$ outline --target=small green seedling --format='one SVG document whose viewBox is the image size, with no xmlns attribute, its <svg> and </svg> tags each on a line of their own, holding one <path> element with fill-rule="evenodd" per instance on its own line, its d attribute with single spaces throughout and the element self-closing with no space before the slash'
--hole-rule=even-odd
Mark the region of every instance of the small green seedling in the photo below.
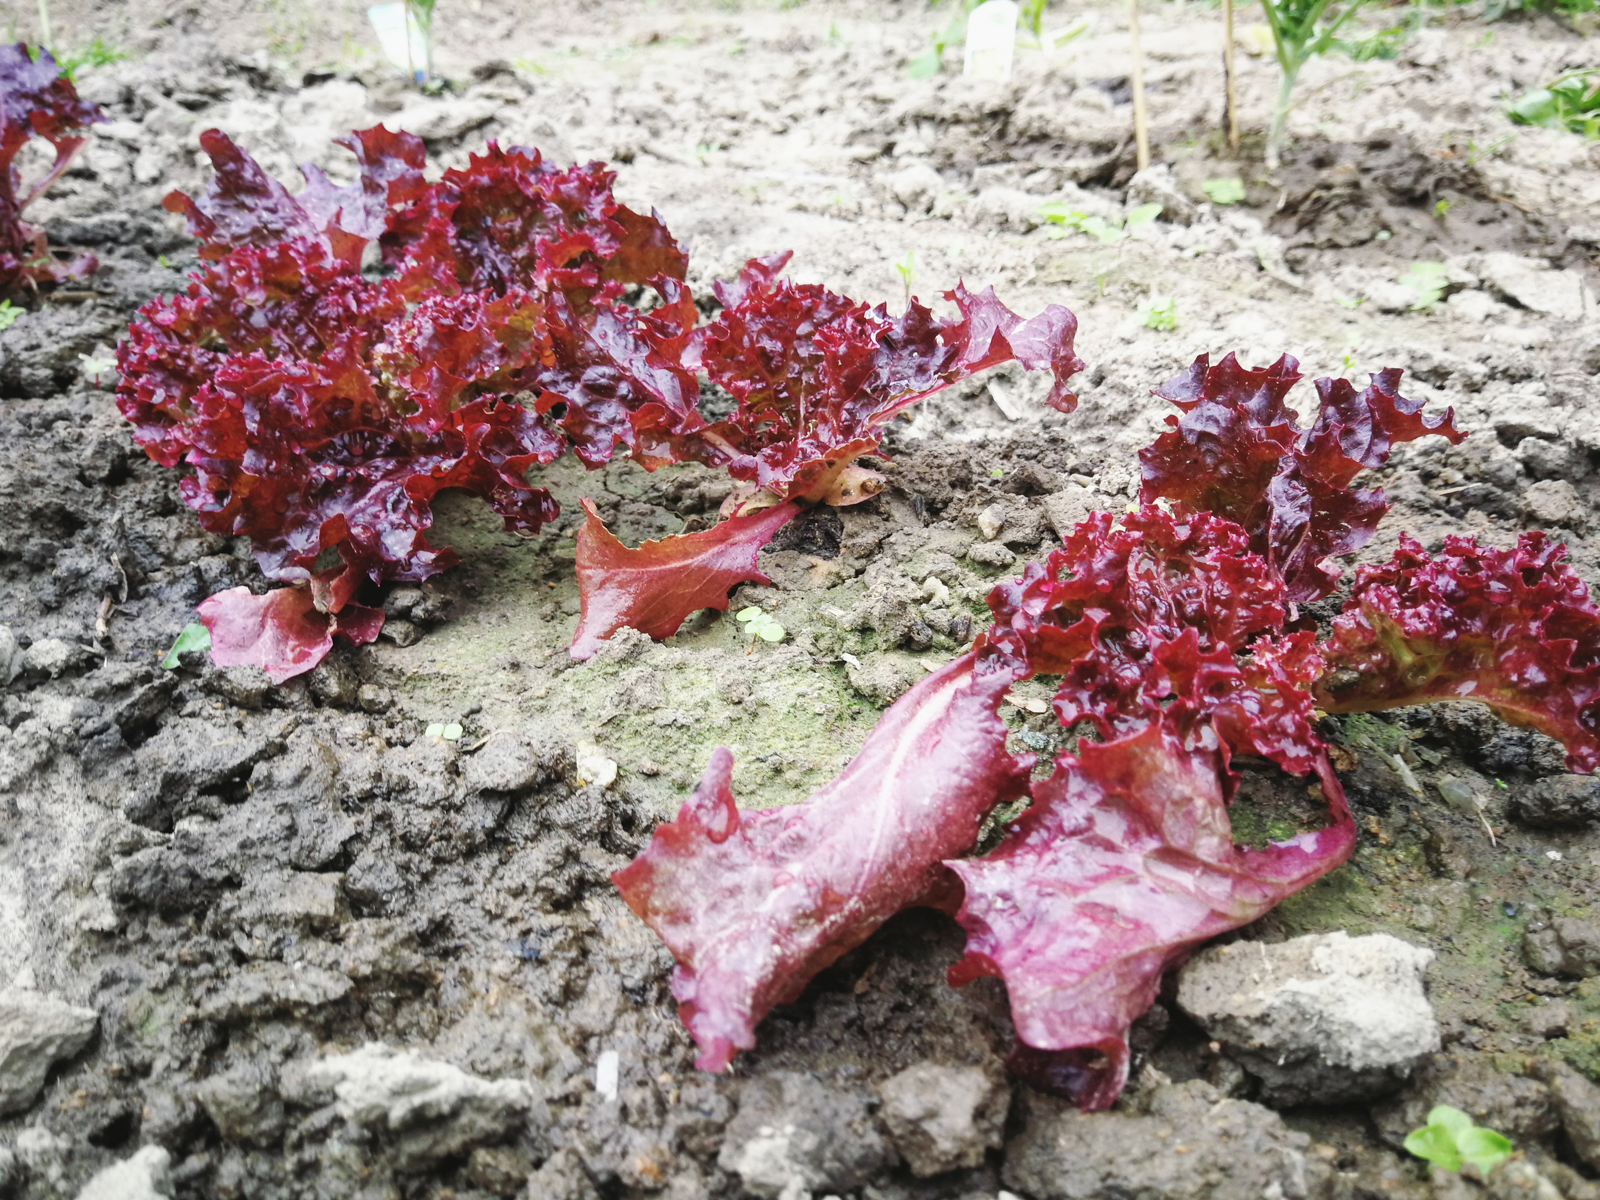
<svg viewBox="0 0 1600 1200">
<path fill-rule="evenodd" d="M 982 0 L 962 0 L 960 7 L 949 22 L 933 34 L 931 47 L 925 52 L 910 60 L 904 69 L 907 76 L 914 79 L 930 78 L 942 71 L 944 51 L 949 47 L 961 44 L 965 39 L 968 13 Z"/>
<path fill-rule="evenodd" d="M 1515 124 L 1561 129 L 1580 134 L 1591 140 L 1600 140 L 1600 68 L 1586 67 L 1565 73 L 1545 88 L 1532 90 L 1518 99 L 1507 111 L 1508 118 Z"/>
<path fill-rule="evenodd" d="M 441 723 L 437 722 L 430 724 L 426 727 L 424 736 L 437 738 L 447 741 L 458 741 L 463 735 L 463 727 L 458 723 Z"/>
<path fill-rule="evenodd" d="M 1292 92 L 1300 70 L 1313 57 L 1335 50 L 1350 52 L 1352 44 L 1338 37 L 1341 31 L 1361 8 L 1365 0 L 1261 0 L 1280 70 L 1278 94 L 1265 148 L 1265 161 L 1269 170 L 1276 171 L 1280 164 L 1285 124 L 1291 105 Z"/>
<path fill-rule="evenodd" d="M 1169 332 L 1175 330 L 1177 325 L 1175 299 L 1169 296 L 1152 296 L 1140 310 L 1140 321 L 1143 326 L 1156 331 Z"/>
<path fill-rule="evenodd" d="M 1442 197 L 1435 201 L 1434 210 L 1436 218 L 1443 219 L 1454 204 L 1447 198 Z"/>
<path fill-rule="evenodd" d="M 59 59 L 59 66 L 68 79 L 76 82 L 78 72 L 86 67 L 95 68 L 111 65 L 125 60 L 129 57 L 127 53 L 114 46 L 108 46 L 101 37 L 97 37 L 88 46 L 66 54 Z"/>
<path fill-rule="evenodd" d="M 908 250 L 904 260 L 892 264 L 902 280 L 906 302 L 908 306 L 911 298 L 911 288 L 916 275 L 914 250 Z"/>
<path fill-rule="evenodd" d="M 1411 307 L 1412 311 L 1426 311 L 1437 305 L 1442 298 L 1448 285 L 1447 270 L 1444 263 L 1423 261 L 1412 264 L 1398 281 L 1412 291 L 1416 297 Z"/>
<path fill-rule="evenodd" d="M 1203 181 L 1201 187 L 1212 203 L 1221 206 L 1235 205 L 1246 200 L 1246 190 L 1242 181 L 1236 178 L 1218 178 Z"/>
<path fill-rule="evenodd" d="M 1510 1140 L 1495 1131 L 1475 1125 L 1470 1116 L 1458 1109 L 1441 1104 L 1430 1111 L 1427 1125 L 1407 1135 L 1403 1147 L 1410 1153 L 1447 1170 L 1458 1172 L 1465 1165 L 1473 1165 L 1484 1177 L 1497 1165 L 1512 1156 L 1514 1149 Z"/>
<path fill-rule="evenodd" d="M 1073 229 L 1086 234 L 1106 244 L 1113 244 L 1131 236 L 1138 230 L 1151 224 L 1163 210 L 1160 204 L 1146 204 L 1133 209 L 1123 221 L 1112 221 L 1071 208 L 1061 202 L 1051 202 L 1041 206 L 1037 211 L 1047 224 Z M 1064 236 L 1063 229 L 1052 229 L 1049 234 L 1056 237 Z"/>
<path fill-rule="evenodd" d="M 78 354 L 78 361 L 80 373 L 91 379 L 95 388 L 99 389 L 101 376 L 113 372 L 116 366 L 116 359 L 107 357 Z"/>
<path fill-rule="evenodd" d="M 773 643 L 782 641 L 786 634 L 784 627 L 759 607 L 749 606 L 736 614 L 736 621 L 746 624 L 751 636 L 749 649 L 753 650 L 756 638 Z"/>
<path fill-rule="evenodd" d="M 189 651 L 209 652 L 211 644 L 210 633 L 204 625 L 197 623 L 190 623 L 184 627 L 169 650 L 159 663 L 162 668 L 168 670 L 177 669 L 181 664 L 181 656 Z"/>
<path fill-rule="evenodd" d="M 991 469 L 989 473 L 991 479 L 1001 479 L 1005 477 L 1005 472 L 1003 468 L 996 467 Z"/>
<path fill-rule="evenodd" d="M 9 300 L 0 301 L 0 331 L 6 330 L 19 319 L 25 310 L 17 306 L 13 306 Z"/>
</svg>

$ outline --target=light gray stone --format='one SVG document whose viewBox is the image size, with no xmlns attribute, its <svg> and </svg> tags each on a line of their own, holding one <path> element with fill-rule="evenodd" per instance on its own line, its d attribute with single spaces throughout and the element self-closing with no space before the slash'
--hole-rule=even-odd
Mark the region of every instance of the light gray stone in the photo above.
<svg viewBox="0 0 1600 1200">
<path fill-rule="evenodd" d="M 1130 208 L 1153 203 L 1163 206 L 1160 218 L 1169 222 L 1186 226 L 1191 225 L 1199 215 L 1198 205 L 1181 191 L 1172 175 L 1170 164 L 1153 165 L 1133 175 L 1128 184 L 1127 201 Z"/>
<path fill-rule="evenodd" d="M 1103 507 L 1095 493 L 1076 484 L 1042 498 L 1041 505 L 1049 523 L 1059 537 L 1064 541 L 1089 514 Z"/>
<path fill-rule="evenodd" d="M 926 1177 L 982 1164 L 987 1149 L 1002 1147 L 1004 1126 L 1011 1096 L 1003 1078 L 976 1066 L 947 1066 L 924 1062 L 911 1066 L 880 1084 L 879 1092 L 883 1102 L 882 1116 L 895 1146 L 916 1176 Z"/>
<path fill-rule="evenodd" d="M 12 988 L 0 991 L 0 1116 L 26 1111 L 38 1100 L 50 1069 L 56 1062 L 73 1057 L 87 1045 L 97 1026 L 98 1014 L 92 1009 L 77 1007 L 35 991 Z"/>
<path fill-rule="evenodd" d="M 1440 1033 L 1433 1010 L 1423 991 L 1423 975 L 1434 953 L 1381 933 L 1352 939 L 1343 931 L 1297 938 L 1277 945 L 1246 941 L 1210 948 L 1197 955 L 1180 973 L 1178 1003 L 1210 1036 L 1226 1044 L 1230 1055 L 1263 1081 L 1262 1100 L 1267 1104 L 1336 1103 L 1382 1094 L 1403 1083 L 1418 1060 L 1440 1048 Z"/>
<path fill-rule="evenodd" d="M 1572 484 L 1564 479 L 1543 479 L 1530 485 L 1523 494 L 1523 506 L 1529 517 L 1542 524 L 1577 530 L 1587 525 L 1587 507 Z"/>
<path fill-rule="evenodd" d="M 531 1085 L 522 1080 L 485 1080 L 448 1063 L 428 1059 L 378 1043 L 370 1043 L 351 1053 L 326 1057 L 306 1072 L 313 1084 L 332 1089 L 340 1114 L 352 1123 L 393 1136 L 399 1169 L 408 1170 L 501 1138 L 526 1117 L 535 1100 Z"/>
<path fill-rule="evenodd" d="M 9 685 L 22 670 L 21 652 L 14 634 L 8 625 L 0 625 L 0 686 Z"/>
<path fill-rule="evenodd" d="M 385 123 L 393 128 L 411 133 L 426 141 L 447 140 L 458 137 L 486 123 L 494 117 L 499 107 L 495 101 L 481 98 L 465 98 L 448 100 L 420 100 L 410 104 Z"/>
<path fill-rule="evenodd" d="M 172 1195 L 169 1151 L 157 1145 L 147 1145 L 126 1160 L 105 1168 L 92 1177 L 78 1194 L 77 1200 L 164 1200 Z"/>
<path fill-rule="evenodd" d="M 813 1193 L 853 1191 L 894 1161 L 894 1153 L 877 1128 L 864 1096 L 845 1088 L 829 1086 L 807 1073 L 780 1072 L 750 1081 L 741 1093 L 738 1113 L 728 1127 L 717 1163 L 723 1170 L 739 1175 L 746 1191 L 769 1200 L 784 1200 Z"/>
<path fill-rule="evenodd" d="M 1551 270 L 1542 262 L 1503 252 L 1484 254 L 1478 264 L 1478 272 L 1492 290 L 1527 309 L 1568 321 L 1582 320 L 1592 303 L 1580 275 L 1571 270 Z"/>
<path fill-rule="evenodd" d="M 926 164 L 918 163 L 888 175 L 885 182 L 892 195 L 911 212 L 928 212 L 943 186 L 943 180 L 934 168 Z"/>
</svg>

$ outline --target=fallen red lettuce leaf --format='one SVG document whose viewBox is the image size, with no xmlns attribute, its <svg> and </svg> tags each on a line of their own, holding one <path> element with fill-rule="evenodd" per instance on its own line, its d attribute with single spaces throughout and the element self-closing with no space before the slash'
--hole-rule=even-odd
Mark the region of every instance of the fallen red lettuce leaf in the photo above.
<svg viewBox="0 0 1600 1200">
<path fill-rule="evenodd" d="M 643 543 L 630 549 L 606 529 L 591 500 L 581 500 L 588 518 L 577 534 L 575 561 L 582 613 L 568 654 L 581 660 L 592 657 L 603 641 L 626 625 L 660 640 L 674 634 L 689 615 L 703 608 L 727 610 L 729 590 L 739 582 L 770 583 L 757 566 L 757 553 L 801 508 L 790 502 L 726 520 L 706 530 Z"/>
<path fill-rule="evenodd" d="M 1167 418 L 1171 428 L 1142 452 L 1142 500 L 1176 500 L 1192 511 L 1211 511 L 1243 526 L 1251 546 L 1286 580 L 1288 601 L 1309 601 L 1331 593 L 1341 573 L 1326 560 L 1366 545 L 1388 505 L 1381 489 L 1351 489 L 1357 473 L 1384 465 L 1394 444 L 1437 433 L 1458 444 L 1466 435 L 1454 426 L 1452 409 L 1431 420 L 1421 416 L 1422 403 L 1399 396 L 1400 370 L 1384 369 L 1359 393 L 1346 380 L 1316 380 L 1320 408 L 1310 429 L 1301 429 L 1284 400 L 1300 377 L 1296 360 L 1286 355 L 1266 369 L 1246 370 L 1231 352 L 1213 367 L 1205 354 L 1154 393 L 1182 408 L 1183 416 Z"/>
<path fill-rule="evenodd" d="M 1160 717 L 1136 732 L 1104 744 L 1081 742 L 1078 756 L 1062 755 L 1053 776 L 1033 787 L 1034 804 L 1011 828 L 1002 846 L 982 858 L 948 862 L 966 888 L 958 920 L 968 933 L 967 954 L 949 973 L 955 985 L 989 974 L 1004 978 L 1022 1051 L 1012 1064 L 1038 1087 L 1069 1096 L 1085 1109 L 1106 1108 L 1116 1099 L 1128 1075 L 1127 1029 L 1154 1001 L 1163 974 L 1200 942 L 1254 920 L 1289 895 L 1345 861 L 1354 845 L 1355 830 L 1331 770 L 1322 775 L 1333 824 L 1257 851 L 1235 847 L 1224 798 L 1222 757 L 1216 749 L 1192 748 L 1171 720 Z"/>
<path fill-rule="evenodd" d="M 275 685 L 312 669 L 328 654 L 335 634 L 355 644 L 369 643 L 377 637 L 383 623 L 382 611 L 348 603 L 336 614 L 317 610 L 310 586 L 280 588 L 258 596 L 241 586 L 214 594 L 198 606 L 199 621 L 210 633 L 212 661 L 220 667 L 260 666 Z"/>
<path fill-rule="evenodd" d="M 86 140 L 85 129 L 90 124 L 109 120 L 98 106 L 80 100 L 73 85 L 47 50 L 20 43 L 0 46 L 0 298 L 34 291 L 39 285 L 92 274 L 97 262 L 87 254 L 65 265 L 49 255 L 44 233 L 23 221 L 21 213 L 65 171 Z M 15 162 L 18 152 L 35 136 L 46 139 L 56 152 L 51 168 L 25 188 Z"/>
<path fill-rule="evenodd" d="M 1481 546 L 1471 537 L 1447 536 L 1440 554 L 1430 557 L 1414 539 L 1404 535 L 1390 563 L 1360 568 L 1352 594 L 1321 651 L 1329 667 L 1317 685 L 1317 704 L 1330 713 L 1372 711 L 1432 701 L 1471 700 L 1482 702 L 1512 724 L 1536 729 L 1565 743 L 1571 770 L 1588 773 L 1600 766 L 1600 615 L 1584 583 L 1566 562 L 1566 548 L 1538 532 L 1526 532 L 1508 551 Z"/>
<path fill-rule="evenodd" d="M 1009 754 L 997 707 L 1016 675 L 1003 660 L 964 656 L 925 678 L 889 708 L 850 766 L 803 805 L 740 812 L 729 789 L 733 758 L 725 748 L 715 751 L 701 784 L 672 822 L 657 827 L 645 852 L 612 877 L 628 904 L 662 939 L 678 960 L 671 986 L 683 1020 L 700 1047 L 699 1067 L 721 1070 L 737 1049 L 753 1047 L 755 1027 L 774 1005 L 793 1001 L 815 974 L 858 945 L 894 913 L 932 898 L 946 883 L 941 861 L 970 849 L 991 806 L 1024 793 L 1033 759 Z"/>
</svg>

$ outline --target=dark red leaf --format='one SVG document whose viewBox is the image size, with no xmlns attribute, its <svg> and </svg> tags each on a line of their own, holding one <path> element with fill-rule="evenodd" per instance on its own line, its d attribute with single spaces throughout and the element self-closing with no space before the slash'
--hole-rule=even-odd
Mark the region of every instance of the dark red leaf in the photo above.
<svg viewBox="0 0 1600 1200">
<path fill-rule="evenodd" d="M 729 591 L 737 582 L 769 583 L 756 564 L 758 552 L 801 508 L 792 502 L 726 520 L 707 530 L 642 543 L 637 549 L 628 548 L 606 529 L 590 499 L 582 500 L 588 519 L 577 535 L 575 563 L 583 611 L 569 652 L 574 659 L 587 659 L 617 630 L 627 625 L 660 640 L 674 634 L 689 615 L 705 607 L 726 611 Z"/>
<path fill-rule="evenodd" d="M 211 635 L 211 659 L 217 666 L 259 666 L 275 684 L 311 670 L 327 655 L 336 633 L 357 644 L 373 642 L 382 626 L 382 611 L 348 603 L 338 614 L 317 611 L 310 587 L 279 588 L 258 597 L 242 586 L 214 594 L 198 606 L 199 619 Z"/>
<path fill-rule="evenodd" d="M 915 300 L 896 318 L 881 306 L 872 310 L 817 285 L 799 285 L 776 279 L 788 256 L 751 260 L 736 284 L 720 286 L 717 294 L 727 306 L 692 349 L 690 358 L 739 403 L 734 415 L 707 431 L 730 455 L 716 459 L 738 477 L 782 497 L 838 503 L 866 499 L 878 489 L 852 478 L 848 494 L 840 483 L 854 459 L 875 449 L 887 422 L 914 404 L 981 369 L 1015 359 L 1029 369 L 1050 369 L 1055 378 L 1048 402 L 1067 412 L 1077 403 L 1065 381 L 1083 365 L 1073 352 L 1076 319 L 1057 305 L 1026 322 L 997 301 L 990 288 L 975 297 L 960 286 L 946 296 L 959 308 L 959 318 L 941 322 Z"/>
<path fill-rule="evenodd" d="M 1320 408 L 1311 429 L 1301 430 L 1283 401 L 1300 377 L 1297 363 L 1287 355 L 1264 370 L 1245 370 L 1231 353 L 1213 367 L 1204 354 L 1183 374 L 1155 391 L 1181 408 L 1184 415 L 1167 419 L 1171 429 L 1141 453 L 1144 501 L 1162 498 L 1182 503 L 1189 510 L 1214 512 L 1243 526 L 1252 547 L 1287 581 L 1287 600 L 1304 602 L 1330 593 L 1340 574 L 1326 560 L 1365 545 L 1387 507 L 1382 491 L 1349 489 L 1359 471 L 1384 465 L 1394 444 L 1437 433 L 1457 443 L 1466 436 L 1454 427 L 1452 409 L 1430 421 L 1421 415 L 1422 404 L 1399 396 L 1400 371 L 1391 369 L 1375 374 L 1369 387 L 1358 393 L 1346 380 L 1317 380 Z"/>
<path fill-rule="evenodd" d="M 890 708 L 846 771 L 802 805 L 739 812 L 729 788 L 733 757 L 724 749 L 716 750 L 700 786 L 672 822 L 657 827 L 647 850 L 612 878 L 633 910 L 660 936 L 679 962 L 671 984 L 682 1018 L 700 1046 L 699 1067 L 719 1071 L 738 1049 L 753 1046 L 755 1027 L 773 1005 L 795 1000 L 813 975 L 865 940 L 886 918 L 943 890 L 945 875 L 938 862 L 969 849 L 990 806 L 1023 793 L 1032 761 L 1008 754 L 997 705 L 1014 677 L 1006 670 L 975 671 L 970 654 L 922 680 Z"/>
<path fill-rule="evenodd" d="M 1416 541 L 1404 535 L 1390 563 L 1361 569 L 1351 596 L 1321 651 L 1328 665 L 1317 690 L 1317 703 L 1330 713 L 1369 711 L 1440 700 L 1478 700 L 1512 723 L 1540 730 L 1566 744 L 1570 769 L 1590 773 L 1600 766 L 1600 615 L 1585 584 L 1565 561 L 1566 547 L 1530 531 L 1510 551 L 1483 547 L 1469 537 L 1447 537 L 1441 554 L 1430 557 Z"/>
</svg>

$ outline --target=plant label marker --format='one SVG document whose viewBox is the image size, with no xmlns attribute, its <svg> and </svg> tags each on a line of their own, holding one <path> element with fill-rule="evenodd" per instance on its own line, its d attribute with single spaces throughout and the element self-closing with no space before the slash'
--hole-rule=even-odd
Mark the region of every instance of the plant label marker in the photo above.
<svg viewBox="0 0 1600 1200">
<path fill-rule="evenodd" d="M 425 81 L 428 58 L 428 43 L 427 36 L 414 12 L 404 3 L 388 3 L 368 6 L 367 14 L 385 57 L 400 70 L 408 73 L 417 84 Z"/>
<path fill-rule="evenodd" d="M 1019 7 L 1011 0 L 988 0 L 968 15 L 963 74 L 970 78 L 1000 81 L 1009 79 L 1013 64 Z"/>
</svg>

